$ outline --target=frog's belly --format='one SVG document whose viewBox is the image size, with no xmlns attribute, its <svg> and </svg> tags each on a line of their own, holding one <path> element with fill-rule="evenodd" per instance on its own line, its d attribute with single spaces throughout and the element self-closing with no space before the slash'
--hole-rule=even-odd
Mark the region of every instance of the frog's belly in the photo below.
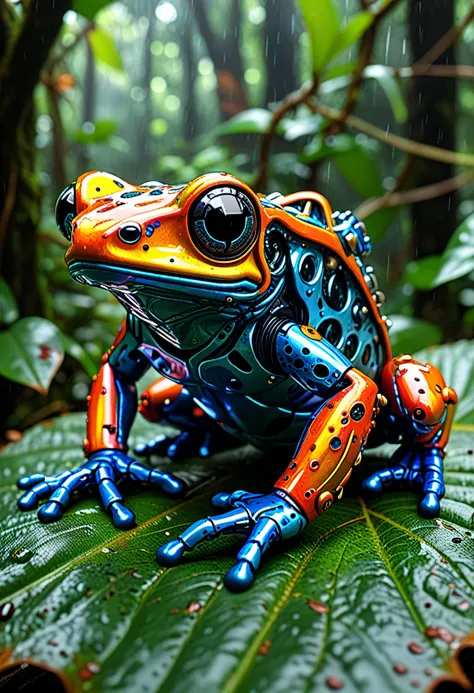
<svg viewBox="0 0 474 693">
<path fill-rule="evenodd" d="M 293 452 L 300 437 L 310 417 L 319 407 L 321 399 L 309 393 L 296 396 L 290 392 L 278 407 L 267 398 L 266 402 L 261 398 L 254 398 L 249 396 L 227 393 L 214 390 L 195 387 L 189 388 L 197 404 L 203 408 L 209 416 L 222 424 L 225 429 L 244 441 L 250 443 L 263 450 L 276 449 L 287 449 L 289 453 Z"/>
</svg>

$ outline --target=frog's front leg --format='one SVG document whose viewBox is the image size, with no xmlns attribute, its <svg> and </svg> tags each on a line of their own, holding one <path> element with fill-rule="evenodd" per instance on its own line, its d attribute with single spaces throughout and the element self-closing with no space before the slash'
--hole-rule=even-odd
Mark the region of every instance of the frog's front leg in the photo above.
<svg viewBox="0 0 474 693">
<path fill-rule="evenodd" d="M 204 539 L 213 539 L 223 534 L 232 533 L 246 534 L 247 538 L 237 557 L 237 562 L 225 578 L 226 586 L 238 592 L 249 587 L 261 562 L 262 555 L 272 543 L 294 536 L 303 530 L 307 523 L 319 515 L 340 498 L 353 466 L 358 464 L 370 431 L 377 402 L 377 387 L 374 382 L 353 368 L 350 362 L 312 328 L 273 318 L 260 338 L 265 340 L 267 360 L 263 365 L 274 373 L 287 374 L 305 388 L 321 396 L 324 401 L 310 419 L 288 467 L 276 483 L 273 492 L 265 495 L 257 495 L 239 491 L 232 494 L 219 494 L 212 499 L 215 506 L 228 509 L 227 513 L 208 517 L 195 523 L 177 538 L 161 547 L 157 553 L 157 562 L 168 566 L 175 565 L 187 550 L 191 549 Z"/>
<path fill-rule="evenodd" d="M 386 428 L 389 440 L 394 431 L 398 432 L 402 443 L 392 458 L 393 466 L 374 473 L 363 482 L 363 489 L 378 494 L 390 489 L 413 489 L 421 494 L 419 513 L 426 517 L 433 517 L 439 514 L 441 500 L 445 491 L 443 476 L 443 468 L 444 450 L 447 443 L 453 419 L 457 396 L 454 390 L 446 385 L 442 375 L 436 367 L 429 363 L 421 364 L 408 355 L 403 355 L 392 360 L 383 368 L 381 391 L 388 401 L 385 419 L 379 423 Z"/>
<path fill-rule="evenodd" d="M 18 501 L 19 510 L 31 510 L 37 507 L 39 499 L 50 498 L 38 511 L 38 517 L 43 523 L 59 520 L 74 493 L 92 487 L 96 487 L 106 511 L 111 514 L 114 525 L 120 528 L 129 528 L 135 521 L 134 513 L 124 506 L 122 496 L 116 483 L 125 478 L 156 484 L 165 492 L 175 496 L 185 489 L 184 483 L 172 475 L 148 468 L 127 455 L 127 437 L 136 412 L 137 404 L 135 382 L 147 369 L 148 363 L 137 348 L 137 343 L 133 334 L 122 328 L 110 351 L 103 358 L 104 363 L 98 374 L 94 376 L 88 404 L 87 436 L 84 442 L 84 449 L 88 461 L 77 470 L 47 477 L 38 473 L 17 480 L 19 488 L 27 491 Z"/>
<path fill-rule="evenodd" d="M 164 377 L 160 377 L 145 390 L 140 397 L 138 410 L 144 418 L 154 423 L 164 420 L 181 431 L 172 435 L 159 435 L 145 444 L 139 444 L 135 446 L 134 451 L 136 455 L 145 456 L 155 455 L 162 456 L 166 455 L 174 459 L 193 456 L 207 457 L 214 452 L 224 450 L 239 444 L 231 435 L 226 432 L 195 403 L 189 391 L 183 386 Z"/>
</svg>

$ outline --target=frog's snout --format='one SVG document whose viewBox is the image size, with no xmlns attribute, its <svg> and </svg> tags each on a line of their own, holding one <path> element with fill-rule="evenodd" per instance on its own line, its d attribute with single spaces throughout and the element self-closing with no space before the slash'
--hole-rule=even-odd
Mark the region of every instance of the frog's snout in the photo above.
<svg viewBox="0 0 474 693">
<path fill-rule="evenodd" d="M 63 190 L 56 203 L 55 212 L 56 223 L 58 228 L 64 237 L 69 241 L 71 240 L 72 230 L 72 222 L 77 214 L 76 199 L 76 183 L 74 182 Z"/>
</svg>

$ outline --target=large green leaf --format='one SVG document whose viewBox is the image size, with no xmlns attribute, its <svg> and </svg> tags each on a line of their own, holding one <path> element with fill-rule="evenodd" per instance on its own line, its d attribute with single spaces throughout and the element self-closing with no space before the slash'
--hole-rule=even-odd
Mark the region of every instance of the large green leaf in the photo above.
<svg viewBox="0 0 474 693">
<path fill-rule="evenodd" d="M 42 318 L 32 317 L 23 319 L 15 323 L 7 330 L 0 332 L 0 375 L 33 388 L 43 394 L 47 393 L 49 386 L 64 358 L 62 336 L 58 328 L 51 322 Z"/>
<path fill-rule="evenodd" d="M 186 691 L 213 693 L 240 691 L 313 692 L 326 691 L 338 680 L 344 682 L 344 691 L 406 693 L 412 681 L 419 681 L 422 691 L 451 657 L 450 642 L 473 630 L 474 572 L 473 510 L 474 496 L 474 432 L 455 429 L 445 463 L 447 491 L 440 520 L 424 520 L 417 515 L 415 494 L 394 493 L 372 502 L 348 496 L 307 528 L 301 537 L 276 547 L 265 561 L 252 590 L 235 596 L 222 587 L 223 574 L 233 563 L 239 539 L 229 537 L 204 545 L 190 554 L 184 565 L 163 571 L 155 562 L 155 549 L 195 519 L 209 513 L 209 498 L 216 489 L 268 489 L 278 473 L 276 460 L 267 461 L 247 448 L 205 462 L 173 463 L 173 470 L 196 486 L 188 498 L 174 502 L 147 488 L 127 495 L 127 501 L 137 514 L 138 527 L 126 533 L 115 530 L 94 497 L 77 502 L 58 524 L 41 525 L 33 513 L 23 514 L 15 510 L 15 477 L 38 469 L 49 474 L 81 463 L 80 441 L 85 427 L 82 414 L 56 419 L 51 427 L 39 426 L 0 454 L 0 532 L 2 613 L 11 617 L 2 624 L 3 662 L 31 660 L 60 672 L 73 691 L 172 693 Z M 450 364 L 462 351 L 468 360 L 467 344 L 459 344 L 454 358 L 447 346 L 429 357 L 442 362 L 452 385 Z M 372 464 L 385 464 L 391 448 L 384 446 L 358 469 L 364 474 Z M 152 433 L 147 423 L 137 421 L 134 439 L 144 439 Z M 472 384 L 463 396 L 473 402 Z M 438 638 L 431 627 L 445 629 Z"/>
<path fill-rule="evenodd" d="M 390 339 L 392 346 L 392 350 L 394 355 L 413 352 L 428 347 L 439 344 L 442 338 L 442 333 L 440 328 L 436 325 L 425 320 L 403 315 L 390 315 L 393 324 L 390 333 Z"/>
<path fill-rule="evenodd" d="M 101 120 L 89 125 L 91 125 L 90 130 L 86 131 L 83 129 L 79 129 L 74 132 L 73 135 L 74 140 L 82 144 L 96 144 L 108 142 L 115 133 L 119 124 L 115 121 L 105 120 Z"/>
<path fill-rule="evenodd" d="M 115 45 L 114 39 L 111 34 L 102 28 L 97 27 L 88 33 L 88 39 L 92 54 L 97 61 L 102 64 L 117 71 L 123 71 L 123 66 L 120 54 Z"/>
<path fill-rule="evenodd" d="M 214 131 L 216 135 L 251 134 L 260 134 L 265 132 L 269 127 L 272 117 L 272 113 L 266 109 L 262 108 L 252 108 L 239 113 L 217 127 Z"/>
<path fill-rule="evenodd" d="M 313 0 L 299 0 L 300 7 L 305 21 L 310 38 L 311 46 L 312 65 L 314 72 L 318 72 L 325 67 L 333 55 L 336 47 L 336 42 L 339 35 L 340 24 L 340 20 L 337 9 L 333 0 L 318 0 L 318 3 Z"/>
<path fill-rule="evenodd" d="M 0 324 L 10 324 L 19 318 L 19 313 L 16 300 L 12 291 L 4 279 L 0 277 Z"/>
<path fill-rule="evenodd" d="M 102 9 L 109 4 L 111 4 L 111 0 L 73 0 L 73 9 L 85 17 L 90 20 L 94 19 L 96 14 Z"/>
<path fill-rule="evenodd" d="M 434 281 L 434 286 L 439 286 L 445 283 L 466 275 L 474 270 L 474 214 L 466 219 L 458 228 L 450 240 L 441 258 L 441 267 Z"/>
</svg>

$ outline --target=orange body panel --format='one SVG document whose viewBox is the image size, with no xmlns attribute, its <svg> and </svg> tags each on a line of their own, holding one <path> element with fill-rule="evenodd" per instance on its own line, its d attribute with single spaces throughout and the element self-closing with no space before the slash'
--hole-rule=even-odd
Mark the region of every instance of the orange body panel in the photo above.
<svg viewBox="0 0 474 693">
<path fill-rule="evenodd" d="M 286 491 L 297 502 L 310 521 L 319 515 L 342 496 L 343 488 L 351 475 L 352 467 L 359 463 L 361 450 L 373 425 L 374 409 L 376 402 L 377 388 L 376 384 L 354 368 L 346 374 L 351 383 L 348 387 L 334 395 L 313 420 L 306 432 L 305 438 L 301 443 L 295 457 L 274 487 Z M 363 405 L 364 413 L 359 420 L 355 420 L 351 414 L 355 405 Z"/>
<path fill-rule="evenodd" d="M 182 385 L 169 380 L 165 377 L 161 377 L 151 384 L 141 395 L 138 407 L 139 413 L 147 420 L 151 422 L 157 422 L 161 420 L 163 407 L 167 406 L 177 399 L 182 390 Z"/>
<path fill-rule="evenodd" d="M 84 443 L 84 451 L 86 455 L 101 449 L 125 449 L 117 441 L 118 424 L 117 417 L 117 397 L 113 370 L 109 364 L 105 363 L 100 370 L 98 375 L 94 376 L 91 390 L 88 400 L 87 437 Z"/>
</svg>

